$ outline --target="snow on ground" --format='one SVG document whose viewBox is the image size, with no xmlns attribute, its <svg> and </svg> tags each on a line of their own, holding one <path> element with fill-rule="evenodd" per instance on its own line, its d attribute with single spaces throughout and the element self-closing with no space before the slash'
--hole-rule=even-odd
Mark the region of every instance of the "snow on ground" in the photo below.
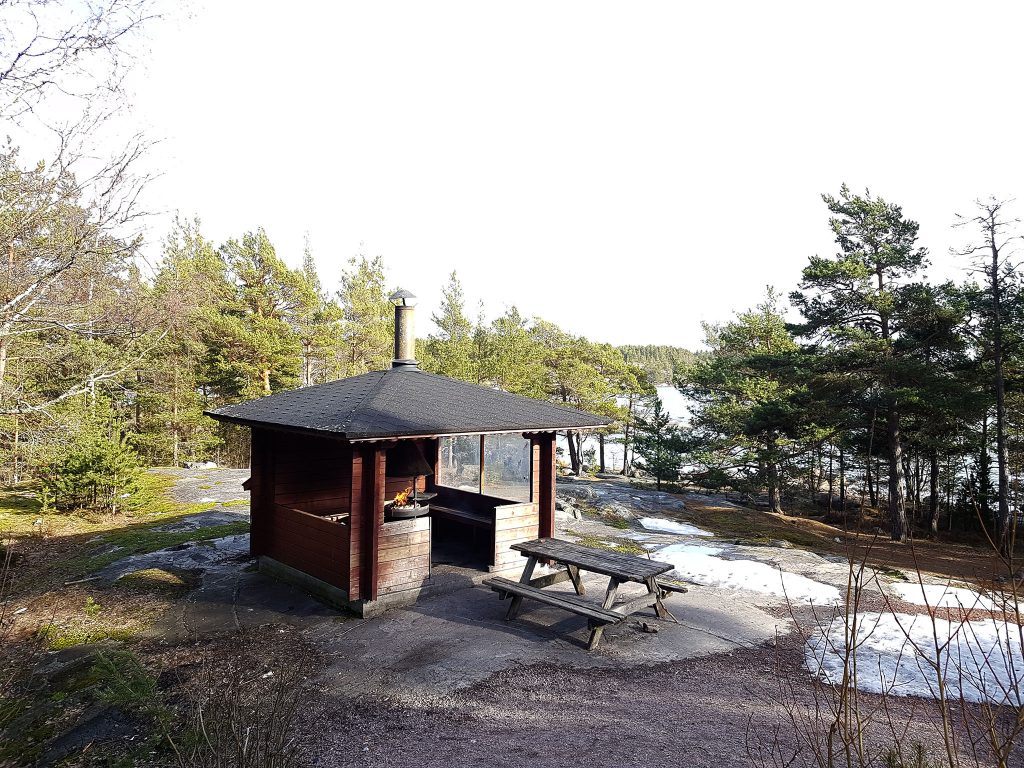
<svg viewBox="0 0 1024 768">
<path fill-rule="evenodd" d="M 967 610 L 993 610 L 995 606 L 992 600 L 972 590 L 953 587 L 946 584 L 923 584 L 914 582 L 912 583 L 892 583 L 889 588 L 894 596 L 908 603 L 935 608 L 961 608 Z"/>
<path fill-rule="evenodd" d="M 693 536 L 710 537 L 715 534 L 690 524 L 678 522 L 661 518 L 645 517 L 639 520 L 640 525 L 646 530 L 660 532 Z"/>
<path fill-rule="evenodd" d="M 867 692 L 938 698 L 938 668 L 942 671 L 949 699 L 963 698 L 969 701 L 1019 705 L 1024 699 L 1024 661 L 1021 628 L 1001 620 L 990 619 L 961 622 L 932 619 L 926 615 L 866 613 L 860 616 L 854 643 L 858 688 Z M 848 632 L 841 615 L 830 626 L 822 628 L 810 637 L 805 648 L 805 662 L 808 670 L 833 684 L 839 684 L 843 677 L 843 656 Z M 936 636 L 940 650 L 936 654 Z"/>
<path fill-rule="evenodd" d="M 727 560 L 717 556 L 722 549 L 700 545 L 674 544 L 656 551 L 656 559 L 672 563 L 677 574 L 684 579 L 708 586 L 734 590 L 746 590 L 785 598 L 794 602 L 812 603 L 818 605 L 839 603 L 840 599 L 839 590 L 832 586 L 811 580 L 801 575 L 783 571 L 764 563 L 750 560 Z"/>
</svg>

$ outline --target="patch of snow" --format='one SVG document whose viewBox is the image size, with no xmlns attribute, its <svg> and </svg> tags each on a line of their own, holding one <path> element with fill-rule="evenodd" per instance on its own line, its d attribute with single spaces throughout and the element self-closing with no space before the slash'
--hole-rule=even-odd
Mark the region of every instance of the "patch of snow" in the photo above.
<svg viewBox="0 0 1024 768">
<path fill-rule="evenodd" d="M 946 687 L 947 700 L 962 697 L 968 701 L 1021 706 L 1024 683 L 1024 658 L 1020 628 L 1003 620 L 988 619 L 963 622 L 952 622 L 923 615 L 866 613 L 860 615 L 854 643 L 857 673 L 855 683 L 860 690 L 904 696 L 938 697 L 939 670 Z M 805 663 L 809 671 L 833 684 L 839 684 L 843 678 L 843 658 L 849 634 L 841 615 L 830 626 L 821 628 L 809 638 L 805 648 Z M 936 637 L 940 650 L 936 654 Z"/>
<path fill-rule="evenodd" d="M 198 503 L 207 503 L 216 502 L 216 499 L 206 496 L 206 497 L 199 498 Z"/>
<path fill-rule="evenodd" d="M 941 584 L 923 584 L 915 583 L 892 583 L 888 589 L 898 598 L 906 602 L 917 605 L 944 608 L 962 608 L 966 610 L 993 610 L 995 606 L 992 600 L 972 590 Z"/>
<path fill-rule="evenodd" d="M 801 575 L 783 571 L 761 562 L 749 560 L 726 560 L 716 556 L 722 550 L 712 547 L 676 544 L 657 550 L 656 558 L 673 564 L 676 573 L 686 580 L 709 586 L 734 590 L 746 590 L 785 598 L 791 601 L 818 604 L 835 604 L 841 601 L 839 590 L 832 586 L 811 580 Z"/>
<path fill-rule="evenodd" d="M 653 531 L 693 536 L 713 536 L 714 534 L 696 526 L 685 523 L 659 518 L 645 517 L 638 520 L 642 527 L 648 530 Z"/>
</svg>

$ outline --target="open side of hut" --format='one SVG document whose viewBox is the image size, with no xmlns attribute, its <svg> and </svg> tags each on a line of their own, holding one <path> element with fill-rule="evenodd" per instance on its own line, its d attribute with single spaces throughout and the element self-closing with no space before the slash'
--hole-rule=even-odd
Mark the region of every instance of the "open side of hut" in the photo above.
<svg viewBox="0 0 1024 768">
<path fill-rule="evenodd" d="M 297 583 L 322 598 L 367 616 L 391 605 L 412 603 L 431 583 L 431 563 L 444 562 L 493 571 L 521 568 L 522 560 L 511 544 L 554 534 L 556 431 L 600 428 L 610 422 L 603 417 L 423 372 L 415 360 L 411 294 L 401 291 L 391 298 L 398 301 L 393 368 L 278 394 L 206 412 L 213 418 L 251 427 L 251 554 L 259 557 L 260 569 Z"/>
</svg>

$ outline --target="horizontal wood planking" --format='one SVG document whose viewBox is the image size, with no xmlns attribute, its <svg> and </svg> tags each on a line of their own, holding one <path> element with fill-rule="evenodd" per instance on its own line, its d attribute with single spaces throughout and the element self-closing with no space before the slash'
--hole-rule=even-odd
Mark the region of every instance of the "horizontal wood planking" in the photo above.
<svg viewBox="0 0 1024 768">
<path fill-rule="evenodd" d="M 382 524 L 381 531 L 381 538 L 386 538 L 407 533 L 419 531 L 426 531 L 430 529 L 430 519 L 427 515 L 422 517 L 403 520 L 386 521 Z"/>
<path fill-rule="evenodd" d="M 304 560 L 297 562 L 291 562 L 295 555 L 291 550 L 277 546 L 272 546 L 266 554 L 278 561 L 310 575 L 333 586 L 344 588 L 347 579 L 343 572 L 321 564 Z"/>
<path fill-rule="evenodd" d="M 494 540 L 496 545 L 508 546 L 512 543 L 516 543 L 535 539 L 538 528 L 538 521 L 534 520 L 531 524 L 521 527 L 495 531 Z"/>
<path fill-rule="evenodd" d="M 509 518 L 538 513 L 538 508 L 536 504 L 532 503 L 515 504 L 501 505 L 495 507 L 495 519 L 500 521 Z"/>
<path fill-rule="evenodd" d="M 316 537 L 309 536 L 304 531 L 288 530 L 275 530 L 274 541 L 314 559 L 340 567 L 346 565 L 348 556 L 347 543 L 344 538 L 339 537 L 332 542 L 321 534 Z"/>
<path fill-rule="evenodd" d="M 431 534 L 429 530 L 424 530 L 394 535 L 381 538 L 381 550 L 385 549 L 404 546 L 426 542 L 430 542 L 431 538 Z"/>
<path fill-rule="evenodd" d="M 277 504 L 319 516 L 329 513 L 349 512 L 351 506 L 348 497 L 336 498 L 309 499 L 297 498 L 277 498 Z"/>
<path fill-rule="evenodd" d="M 534 510 L 530 510 L 522 515 L 500 519 L 495 521 L 495 530 L 500 531 L 508 530 L 525 527 L 538 524 L 539 520 L 539 513 Z"/>
<path fill-rule="evenodd" d="M 308 528 L 316 532 L 322 532 L 330 536 L 337 534 L 347 536 L 347 526 L 342 523 L 331 521 L 317 515 L 308 512 L 283 505 L 277 504 L 274 508 L 273 517 L 276 525 L 304 528 Z M 342 533 L 338 534 L 338 528 L 342 529 Z"/>
<path fill-rule="evenodd" d="M 277 560 L 339 588 L 346 588 L 348 581 L 348 543 L 349 531 L 346 525 L 329 521 L 308 513 L 276 504 L 269 519 L 269 542 L 266 553 Z"/>
<path fill-rule="evenodd" d="M 281 542 L 275 542 L 270 548 L 268 554 L 276 560 L 335 585 L 344 583 L 344 571 L 334 563 L 310 558 L 307 553 L 297 551 Z"/>
<path fill-rule="evenodd" d="M 526 558 L 520 553 L 514 550 L 506 549 L 496 554 L 494 565 L 499 565 L 515 563 L 525 564 Z"/>
<path fill-rule="evenodd" d="M 429 566 L 384 573 L 384 564 L 381 564 L 381 570 L 378 580 L 378 593 L 386 594 L 420 587 L 424 585 L 429 577 Z"/>
<path fill-rule="evenodd" d="M 387 548 L 381 548 L 378 558 L 378 562 L 382 563 L 387 562 L 392 562 L 405 559 L 412 559 L 423 564 L 429 564 L 430 548 L 430 544 L 428 540 L 427 542 L 397 547 Z"/>
</svg>

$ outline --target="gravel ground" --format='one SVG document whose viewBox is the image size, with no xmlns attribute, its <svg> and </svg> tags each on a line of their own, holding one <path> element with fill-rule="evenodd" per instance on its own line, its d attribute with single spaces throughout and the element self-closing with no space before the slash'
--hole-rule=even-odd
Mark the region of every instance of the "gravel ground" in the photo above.
<svg viewBox="0 0 1024 768">
<path fill-rule="evenodd" d="M 763 765 L 754 752 L 778 742 L 784 762 L 799 741 L 785 717 L 793 710 L 806 722 L 819 689 L 803 667 L 802 640 L 784 600 L 748 592 L 699 587 L 670 603 L 683 623 L 661 622 L 659 634 L 644 634 L 630 623 L 610 629 L 600 651 L 588 654 L 581 646 L 587 627 L 554 610 L 534 605 L 512 624 L 502 621 L 503 607 L 492 593 L 469 582 L 457 591 L 437 595 L 371 620 L 343 618 L 288 587 L 246 570 L 243 537 L 161 554 L 206 571 L 202 584 L 169 620 L 182 639 L 217 638 L 244 629 L 292 625 L 301 635 L 290 635 L 297 648 L 306 644 L 323 660 L 297 715 L 305 765 L 312 766 L 378 766 L 382 768 L 450 766 L 671 766 Z M 651 550 L 682 538 L 642 531 L 635 518 L 646 515 L 673 517 L 686 505 L 677 497 L 607 483 L 591 494 L 584 484 L 568 482 L 569 494 L 599 507 L 617 506 L 628 511 L 629 531 L 591 517 L 581 520 L 561 514 L 557 534 L 596 536 L 609 541 L 638 540 Z M 751 546 L 715 541 L 725 559 L 750 558 L 840 586 L 846 581 L 847 562 L 797 549 Z M 174 493 L 182 502 L 219 504 L 245 497 L 239 486 L 249 472 L 229 470 L 180 470 Z M 922 742 L 935 758 L 940 757 L 932 702 L 897 698 L 886 703 L 894 722 L 914 724 L 905 745 Z M 248 511 L 243 506 L 201 513 L 194 522 L 206 526 Z M 870 737 L 877 753 L 894 741 L 882 721 Z M 813 625 L 813 613 L 802 607 L 794 617 L 805 628 Z M 864 609 L 885 604 L 880 593 L 871 592 Z M 880 698 L 865 694 L 859 698 L 868 707 L 880 707 Z M 807 753 L 790 765 L 811 766 Z"/>
<path fill-rule="evenodd" d="M 799 741 L 786 721 L 788 710 L 806 718 L 815 712 L 812 682 L 800 670 L 800 645 L 785 639 L 779 649 L 764 647 L 679 662 L 628 669 L 582 669 L 569 666 L 540 664 L 510 669 L 441 699 L 425 699 L 419 703 L 346 698 L 329 689 L 321 690 L 302 715 L 298 728 L 309 738 L 306 759 L 311 766 L 370 766 L 382 768 L 473 766 L 503 767 L 588 765 L 592 768 L 628 766 L 686 766 L 690 768 L 766 764 L 760 752 L 777 745 L 788 759 Z M 937 759 L 942 748 L 938 730 L 918 699 L 894 699 L 887 703 L 895 723 L 914 723 L 905 745 L 922 743 Z M 884 720 L 880 720 L 867 739 L 873 751 L 882 752 L 893 743 Z M 879 697 L 863 695 L 862 706 L 873 709 L 882 705 Z M 812 766 L 811 755 L 805 752 L 790 765 Z"/>
</svg>

